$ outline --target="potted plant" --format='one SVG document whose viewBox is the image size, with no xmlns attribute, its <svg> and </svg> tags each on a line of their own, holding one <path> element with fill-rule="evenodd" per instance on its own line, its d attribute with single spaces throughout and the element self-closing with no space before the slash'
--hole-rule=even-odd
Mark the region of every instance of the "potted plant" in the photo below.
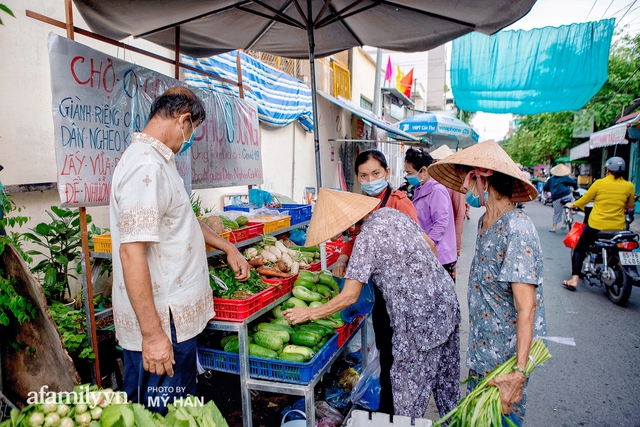
<svg viewBox="0 0 640 427">
<path fill-rule="evenodd" d="M 51 206 L 51 211 L 46 211 L 51 219 L 50 223 L 43 222 L 30 229 L 32 233 L 24 233 L 23 238 L 41 247 L 43 249 L 26 251 L 28 255 L 35 255 L 43 258 L 30 270 L 41 277 L 43 289 L 49 303 L 57 301 L 73 305 L 73 301 L 68 278 L 77 278 L 72 272 L 80 272 L 81 239 L 79 211 Z M 87 223 L 91 222 L 91 218 L 87 214 Z"/>
</svg>

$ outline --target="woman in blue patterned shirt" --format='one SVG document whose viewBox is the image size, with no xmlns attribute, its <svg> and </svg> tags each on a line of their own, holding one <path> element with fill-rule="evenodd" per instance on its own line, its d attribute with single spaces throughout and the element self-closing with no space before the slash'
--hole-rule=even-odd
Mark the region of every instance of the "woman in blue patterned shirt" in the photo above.
<svg viewBox="0 0 640 427">
<path fill-rule="evenodd" d="M 472 262 L 468 286 L 469 320 L 470 324 L 468 349 L 466 361 L 470 374 L 469 392 L 488 373 L 515 354 L 516 366 L 511 373 L 497 377 L 490 384 L 500 388 L 503 410 L 518 425 L 522 425 L 525 409 L 525 388 L 528 376 L 526 366 L 533 337 L 545 335 L 545 319 L 542 288 L 543 259 L 538 235 L 532 220 L 512 203 L 534 200 L 538 193 L 504 150 L 493 141 L 486 141 L 455 154 L 429 168 L 430 175 L 448 187 L 461 192 L 470 191 L 467 199 L 471 205 L 486 206 L 486 211 L 479 221 L 475 255 Z"/>
</svg>

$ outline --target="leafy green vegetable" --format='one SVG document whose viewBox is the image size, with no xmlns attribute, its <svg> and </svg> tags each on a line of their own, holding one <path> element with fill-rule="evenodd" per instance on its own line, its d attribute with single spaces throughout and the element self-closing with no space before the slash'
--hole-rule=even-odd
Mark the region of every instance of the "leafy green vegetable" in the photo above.
<svg viewBox="0 0 640 427">
<path fill-rule="evenodd" d="M 210 285 L 213 291 L 215 297 L 230 299 L 245 299 L 256 293 L 260 292 L 268 286 L 262 280 L 261 276 L 253 269 L 250 270 L 250 278 L 245 282 L 241 282 L 237 280 L 231 267 L 227 265 L 223 265 L 222 267 L 210 267 Z M 226 290 L 217 283 L 213 276 L 215 276 L 224 282 L 227 288 Z"/>
</svg>

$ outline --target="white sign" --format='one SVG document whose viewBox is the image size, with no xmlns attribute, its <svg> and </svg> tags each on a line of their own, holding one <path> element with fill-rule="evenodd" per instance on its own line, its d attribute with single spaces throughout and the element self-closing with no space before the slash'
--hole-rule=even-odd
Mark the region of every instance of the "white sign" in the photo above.
<svg viewBox="0 0 640 427">
<path fill-rule="evenodd" d="M 590 147 L 591 149 L 620 144 L 628 144 L 628 140 L 626 138 L 627 124 L 623 123 L 608 128 L 592 134 L 590 138 Z"/>
<path fill-rule="evenodd" d="M 145 128 L 150 107 L 154 99 L 174 85 L 188 86 L 182 82 L 150 70 L 115 58 L 63 37 L 51 34 L 49 38 L 49 49 L 52 84 L 54 122 L 59 194 L 62 205 L 71 207 L 109 205 L 112 174 L 122 154 L 131 143 L 131 134 Z M 263 182 L 261 152 L 257 108 L 253 102 L 189 87 L 206 104 L 207 118 L 197 131 L 193 147 L 185 153 L 176 157 L 176 164 L 187 189 L 259 184 Z"/>
</svg>

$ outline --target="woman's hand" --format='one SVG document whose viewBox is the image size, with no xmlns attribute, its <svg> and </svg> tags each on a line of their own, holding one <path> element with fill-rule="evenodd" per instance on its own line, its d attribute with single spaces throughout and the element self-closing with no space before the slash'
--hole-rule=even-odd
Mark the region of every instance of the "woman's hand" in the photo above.
<svg viewBox="0 0 640 427">
<path fill-rule="evenodd" d="M 288 309 L 283 311 L 284 317 L 289 323 L 293 325 L 313 320 L 312 315 L 312 308 L 307 307 L 303 308 L 296 308 Z"/>
<path fill-rule="evenodd" d="M 502 412 L 507 415 L 511 413 L 513 405 L 521 401 L 526 378 L 523 373 L 516 371 L 508 374 L 499 376 L 487 382 L 489 386 L 495 386 L 499 389 L 502 406 Z"/>
<path fill-rule="evenodd" d="M 346 268 L 349 257 L 343 254 L 341 254 L 335 264 L 331 271 L 332 275 L 338 278 L 343 278 L 346 272 Z"/>
<path fill-rule="evenodd" d="M 574 206 L 573 202 L 568 202 L 570 203 L 565 204 L 566 207 L 570 209 L 572 209 Z"/>
</svg>

